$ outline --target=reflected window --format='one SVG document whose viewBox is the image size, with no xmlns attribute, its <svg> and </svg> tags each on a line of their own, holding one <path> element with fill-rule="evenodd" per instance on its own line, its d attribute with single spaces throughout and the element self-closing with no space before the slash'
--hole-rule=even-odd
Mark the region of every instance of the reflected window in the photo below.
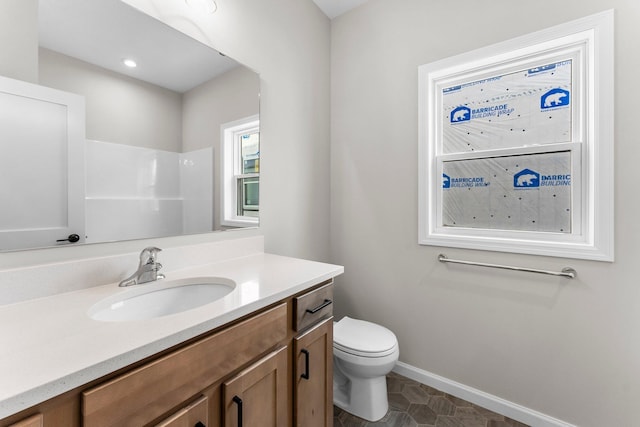
<svg viewBox="0 0 640 427">
<path fill-rule="evenodd" d="M 235 176 L 236 183 L 237 216 L 242 217 L 246 216 L 253 217 L 257 217 L 259 212 L 259 172 L 260 166 L 259 133 L 256 129 L 240 135 L 237 142 L 240 146 L 237 151 L 239 154 L 237 161 L 241 173 Z"/>
<path fill-rule="evenodd" d="M 223 159 L 222 216 L 221 225 L 226 226 L 245 226 L 258 225 L 259 209 L 260 140 L 259 135 L 259 121 L 257 116 L 253 116 L 222 125 L 222 155 Z"/>
</svg>

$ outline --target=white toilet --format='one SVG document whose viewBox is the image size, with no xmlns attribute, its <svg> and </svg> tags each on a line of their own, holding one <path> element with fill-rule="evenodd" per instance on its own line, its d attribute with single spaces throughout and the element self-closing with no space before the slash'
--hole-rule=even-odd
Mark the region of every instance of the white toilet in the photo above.
<svg viewBox="0 0 640 427">
<path fill-rule="evenodd" d="M 340 408 L 352 414 L 369 421 L 377 421 L 385 416 L 388 409 L 386 375 L 391 371 L 398 359 L 399 353 L 398 343 L 395 335 L 385 327 L 369 322 L 345 317 L 339 321 L 334 323 L 333 341 L 334 369 L 334 404 Z"/>
</svg>

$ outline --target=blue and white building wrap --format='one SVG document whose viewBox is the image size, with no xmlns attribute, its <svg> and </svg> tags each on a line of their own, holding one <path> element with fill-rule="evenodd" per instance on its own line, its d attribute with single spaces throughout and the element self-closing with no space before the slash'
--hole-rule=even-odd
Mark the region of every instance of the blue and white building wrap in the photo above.
<svg viewBox="0 0 640 427">
<path fill-rule="evenodd" d="M 572 97 L 571 90 L 571 60 L 560 62 L 484 79 L 446 88 L 442 90 L 443 124 L 443 154 L 451 153 L 515 147 L 534 144 L 544 144 L 570 141 L 572 125 L 571 118 Z"/>
<path fill-rule="evenodd" d="M 567 233 L 571 233 L 571 154 L 567 151 L 550 153 L 477 159 L 449 161 L 443 163 L 443 225 L 453 227 Z"/>
<path fill-rule="evenodd" d="M 442 95 L 443 100 L 442 129 L 443 153 L 459 153 L 571 141 L 572 123 L 571 64 L 569 60 L 480 80 L 444 89 Z M 571 153 L 567 151 L 443 161 L 442 217 L 444 226 L 489 229 L 567 233 L 571 233 Z"/>
</svg>

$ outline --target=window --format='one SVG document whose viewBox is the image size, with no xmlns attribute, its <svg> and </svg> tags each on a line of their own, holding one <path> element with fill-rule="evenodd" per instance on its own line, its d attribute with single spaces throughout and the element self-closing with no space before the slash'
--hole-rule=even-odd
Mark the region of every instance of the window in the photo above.
<svg viewBox="0 0 640 427">
<path fill-rule="evenodd" d="M 423 66 L 419 68 L 420 133 L 419 164 L 419 243 L 423 244 L 613 261 L 613 13 L 606 12 L 533 34 Z"/>
<path fill-rule="evenodd" d="M 247 118 L 222 125 L 222 215 L 221 224 L 225 226 L 257 226 L 259 219 L 259 183 L 260 161 L 259 124 L 258 116 L 252 116 Z"/>
</svg>

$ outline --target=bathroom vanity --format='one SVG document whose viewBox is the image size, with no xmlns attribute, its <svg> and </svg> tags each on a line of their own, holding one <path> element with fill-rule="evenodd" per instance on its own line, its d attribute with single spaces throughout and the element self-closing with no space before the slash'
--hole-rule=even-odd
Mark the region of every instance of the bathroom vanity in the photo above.
<svg viewBox="0 0 640 427">
<path fill-rule="evenodd" d="M 0 426 L 34 427 L 39 426 L 207 426 L 305 426 L 332 426 L 332 345 L 333 277 L 342 273 L 343 267 L 260 253 L 167 272 L 167 277 L 179 281 L 191 277 L 223 277 L 236 283 L 233 291 L 218 300 L 184 312 L 139 320 L 101 321 L 90 318 L 91 307 L 104 300 L 130 291 L 114 283 L 12 304 L 0 306 L 0 322 L 16 319 L 15 331 L 3 326 L 10 333 L 2 338 L 0 348 L 15 340 L 13 351 L 0 349 L 0 372 L 6 380 L 0 387 Z M 49 322 L 36 329 L 28 317 L 35 321 L 49 318 Z M 131 288 L 160 286 L 158 282 Z"/>
</svg>

